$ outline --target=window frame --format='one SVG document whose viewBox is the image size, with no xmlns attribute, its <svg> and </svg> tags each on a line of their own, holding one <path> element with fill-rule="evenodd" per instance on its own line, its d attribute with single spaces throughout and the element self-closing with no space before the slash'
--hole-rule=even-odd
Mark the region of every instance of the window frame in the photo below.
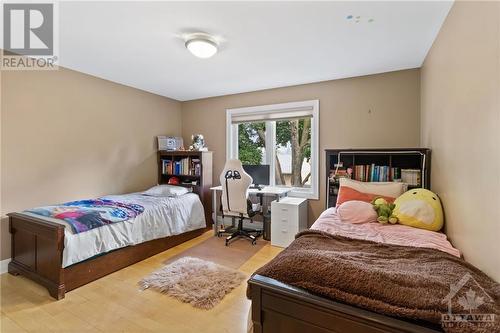
<svg viewBox="0 0 500 333">
<path fill-rule="evenodd" d="M 270 180 L 271 186 L 275 186 L 275 149 L 267 149 L 267 147 L 275 147 L 275 120 L 266 120 L 264 116 L 273 114 L 278 115 L 279 113 L 288 114 L 302 114 L 306 113 L 312 117 L 311 122 L 311 188 L 305 188 L 293 187 L 289 195 L 291 196 L 317 200 L 319 199 L 319 106 L 319 100 L 308 100 L 302 101 L 256 106 L 226 109 L 226 159 L 238 158 L 238 124 L 233 122 L 233 118 L 239 116 L 246 116 L 250 117 L 255 116 L 255 120 L 248 120 L 249 122 L 254 121 L 261 121 L 266 123 L 266 146 L 265 163 L 270 165 Z"/>
</svg>

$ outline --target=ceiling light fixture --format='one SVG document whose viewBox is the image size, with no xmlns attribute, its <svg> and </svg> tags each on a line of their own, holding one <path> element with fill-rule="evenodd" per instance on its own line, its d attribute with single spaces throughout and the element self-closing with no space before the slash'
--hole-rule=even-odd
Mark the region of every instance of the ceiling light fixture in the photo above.
<svg viewBox="0 0 500 333">
<path fill-rule="evenodd" d="M 218 45 L 214 38 L 209 35 L 200 33 L 196 34 L 190 36 L 185 42 L 185 46 L 191 53 L 197 57 L 202 58 L 209 58 L 216 54 L 218 50 Z"/>
</svg>

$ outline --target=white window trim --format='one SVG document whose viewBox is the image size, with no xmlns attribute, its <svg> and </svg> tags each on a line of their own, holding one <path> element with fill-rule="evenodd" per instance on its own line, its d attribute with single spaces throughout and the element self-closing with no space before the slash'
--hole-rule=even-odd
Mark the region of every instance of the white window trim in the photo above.
<svg viewBox="0 0 500 333">
<path fill-rule="evenodd" d="M 238 125 L 232 123 L 233 116 L 240 116 L 248 114 L 256 115 L 261 114 L 282 112 L 284 113 L 296 110 L 308 110 L 312 116 L 311 127 L 311 189 L 302 189 L 296 188 L 288 195 L 298 197 L 302 197 L 315 200 L 319 199 L 319 111 L 319 100 L 308 100 L 303 101 L 266 105 L 227 109 L 226 112 L 226 158 L 230 159 L 238 155 L 238 145 L 233 143 L 238 142 Z M 274 184 L 274 166 L 274 158 L 269 161 L 271 171 L 271 184 Z M 274 135 L 271 135 L 271 140 L 275 140 Z M 269 160 L 269 155 L 265 157 Z M 270 130 L 274 131 L 274 129 L 265 129 Z M 269 146 L 273 147 L 274 143 Z"/>
</svg>

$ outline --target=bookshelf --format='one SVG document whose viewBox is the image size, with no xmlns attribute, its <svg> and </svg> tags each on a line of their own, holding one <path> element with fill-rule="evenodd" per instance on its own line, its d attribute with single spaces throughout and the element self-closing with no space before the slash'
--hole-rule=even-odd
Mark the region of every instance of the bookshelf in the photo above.
<svg viewBox="0 0 500 333">
<path fill-rule="evenodd" d="M 327 196 L 326 205 L 326 209 L 335 206 L 337 198 L 339 184 L 338 181 L 339 177 L 349 177 L 348 168 L 352 170 L 350 178 L 362 181 L 402 181 L 407 183 L 409 188 L 423 187 L 424 188 L 430 188 L 430 172 L 431 150 L 426 148 L 394 148 L 392 149 L 326 149 L 326 192 Z"/>
<path fill-rule="evenodd" d="M 178 186 L 188 187 L 195 193 L 199 195 L 204 207 L 207 227 L 211 227 L 212 223 L 211 214 L 211 207 L 210 188 L 212 185 L 212 152 L 206 151 L 158 151 L 158 184 L 167 184 L 171 177 L 177 177 L 181 182 Z"/>
</svg>

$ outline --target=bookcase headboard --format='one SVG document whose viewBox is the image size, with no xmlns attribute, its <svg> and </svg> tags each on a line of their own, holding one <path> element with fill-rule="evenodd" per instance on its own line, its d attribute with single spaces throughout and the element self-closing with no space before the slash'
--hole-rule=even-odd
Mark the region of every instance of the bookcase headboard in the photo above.
<svg viewBox="0 0 500 333">
<path fill-rule="evenodd" d="M 361 181 L 402 181 L 407 183 L 409 188 L 421 187 L 430 189 L 430 174 L 431 150 L 427 148 L 391 148 L 389 149 L 325 149 L 326 173 L 326 191 L 327 197 L 326 204 L 326 208 L 335 206 L 338 192 L 338 181 L 339 177 L 349 177 Z"/>
</svg>

